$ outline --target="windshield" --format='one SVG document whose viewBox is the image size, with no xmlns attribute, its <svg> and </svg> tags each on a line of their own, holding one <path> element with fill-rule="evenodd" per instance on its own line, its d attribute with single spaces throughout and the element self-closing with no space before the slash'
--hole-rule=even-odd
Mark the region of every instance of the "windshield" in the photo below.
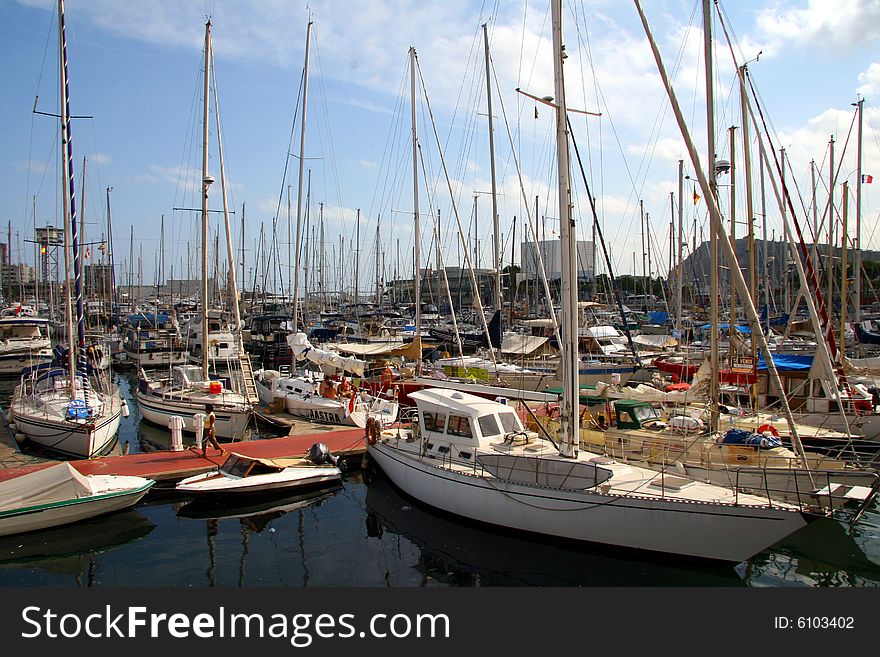
<svg viewBox="0 0 880 657">
<path fill-rule="evenodd" d="M 518 418 L 514 412 L 502 412 L 497 415 L 501 422 L 504 433 L 519 432 L 523 430 L 522 426 Z"/>
<path fill-rule="evenodd" d="M 635 407 L 633 410 L 636 417 L 640 422 L 659 418 L 659 415 L 656 410 L 650 405 Z"/>
</svg>

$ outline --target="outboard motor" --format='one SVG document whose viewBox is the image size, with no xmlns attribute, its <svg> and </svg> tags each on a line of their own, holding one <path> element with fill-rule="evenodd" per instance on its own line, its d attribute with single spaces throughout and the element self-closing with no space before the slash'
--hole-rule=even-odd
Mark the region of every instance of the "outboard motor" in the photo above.
<svg viewBox="0 0 880 657">
<path fill-rule="evenodd" d="M 317 465 L 330 464 L 341 468 L 339 459 L 332 454 L 324 443 L 315 443 L 310 447 L 307 455 L 310 460 Z"/>
</svg>

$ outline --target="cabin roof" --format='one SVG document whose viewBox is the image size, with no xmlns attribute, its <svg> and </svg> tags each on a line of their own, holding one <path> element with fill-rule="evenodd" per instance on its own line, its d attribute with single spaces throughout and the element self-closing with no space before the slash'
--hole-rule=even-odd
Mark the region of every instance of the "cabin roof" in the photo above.
<svg viewBox="0 0 880 657">
<path fill-rule="evenodd" d="M 438 388 L 428 388 L 408 394 L 410 398 L 416 401 L 418 408 L 423 409 L 433 407 L 441 407 L 454 413 L 468 417 L 475 418 L 485 414 L 494 413 L 507 409 L 513 413 L 512 409 L 506 405 L 458 390 Z"/>
</svg>

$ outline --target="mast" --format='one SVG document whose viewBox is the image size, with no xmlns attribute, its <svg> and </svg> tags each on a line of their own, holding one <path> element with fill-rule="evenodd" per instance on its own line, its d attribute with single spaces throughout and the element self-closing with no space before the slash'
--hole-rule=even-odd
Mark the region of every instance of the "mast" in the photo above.
<svg viewBox="0 0 880 657">
<path fill-rule="evenodd" d="M 569 140 L 563 67 L 565 55 L 562 39 L 562 13 L 561 0 L 552 0 L 551 9 L 553 36 L 555 92 L 557 107 L 556 113 L 557 143 L 557 163 L 560 227 L 561 280 L 560 291 L 562 306 L 562 352 L 561 365 L 564 395 L 560 417 L 562 436 L 559 455 L 576 458 L 579 448 L 579 366 L 577 300 L 577 259 L 574 222 L 572 214 L 569 172 Z"/>
<path fill-rule="evenodd" d="M 221 185 L 221 190 L 224 220 L 225 224 L 227 255 L 229 270 L 229 280 L 231 288 L 230 296 L 232 297 L 233 314 L 236 328 L 235 333 L 239 346 L 240 353 L 244 353 L 244 346 L 242 340 L 242 326 L 238 294 L 238 290 L 229 210 L 227 198 L 227 190 L 225 172 L 225 164 L 223 155 L 220 120 L 219 105 L 217 95 L 216 73 L 214 67 L 213 51 L 211 53 L 211 73 L 213 81 L 216 131 L 217 135 Z M 208 350 L 206 341 L 203 345 L 203 351 Z"/>
<path fill-rule="evenodd" d="M 848 182 L 843 182 L 842 203 L 842 225 L 841 246 L 842 250 L 841 259 L 841 300 L 840 323 L 840 345 L 841 363 L 843 363 L 845 356 L 845 341 L 846 337 L 845 333 L 846 321 L 847 299 L 847 255 L 848 227 L 847 223 L 848 219 Z"/>
<path fill-rule="evenodd" d="M 107 243 L 107 258 L 109 266 L 110 289 L 109 290 L 109 301 L 111 305 L 111 314 L 113 318 L 113 324 L 118 327 L 119 323 L 118 312 L 117 283 L 116 285 L 115 265 L 113 245 L 112 218 L 110 200 L 110 193 L 114 188 L 107 186 L 106 191 L 108 240 Z"/>
<path fill-rule="evenodd" d="M 858 129 L 857 152 L 856 187 L 855 247 L 853 280 L 854 278 L 854 311 L 856 324 L 861 322 L 861 262 L 862 258 L 861 249 L 861 214 L 862 192 L 862 151 L 863 109 L 864 99 L 860 99 L 856 104 L 858 109 Z"/>
<path fill-rule="evenodd" d="M 679 104 L 647 22 L 639 0 L 634 0 L 647 36 L 661 77 L 682 135 L 684 139 L 702 191 L 707 197 L 707 203 L 712 224 L 720 235 L 723 231 L 723 223 L 716 197 L 712 192 L 713 186 L 700 165 L 698 153 L 691 137 Z M 757 340 L 760 351 L 764 355 L 770 380 L 779 397 L 783 414 L 788 422 L 793 443 L 800 457 L 805 459 L 805 454 L 794 423 L 786 394 L 764 334 L 754 304 L 748 294 L 746 284 L 741 271 L 736 267 L 732 267 L 730 271 L 743 301 L 744 310 L 752 332 L 753 340 Z M 720 240 L 727 262 L 735 262 L 735 257 L 729 240 Z M 712 410 L 717 424 L 717 402 Z M 711 379 L 717 382 L 717 378 L 713 375 Z"/>
<path fill-rule="evenodd" d="M 482 25 L 484 38 L 487 93 L 487 104 L 489 135 L 490 162 L 492 201 L 493 233 L 493 253 L 495 273 L 495 310 L 500 311 L 502 307 L 501 260 L 500 230 L 497 203 L 494 140 L 490 65 L 487 23 Z"/>
<path fill-rule="evenodd" d="M 68 352 L 69 384 L 71 397 L 76 398 L 76 366 L 79 347 L 84 345 L 84 327 L 82 321 L 82 304 L 80 283 L 73 162 L 73 154 L 70 130 L 71 126 L 68 74 L 63 0 L 58 1 L 59 20 L 60 87 L 61 95 L 61 155 L 64 160 L 63 164 L 65 192 L 62 194 L 65 232 L 65 279 L 67 334 L 69 347 Z M 77 314 L 76 318 L 77 344 L 74 343 L 74 321 L 71 292 L 71 257 L 73 262 L 77 302 Z"/>
<path fill-rule="evenodd" d="M 300 274 L 299 267 L 302 209 L 302 200 L 304 169 L 304 153 L 306 130 L 306 120 L 308 85 L 309 48 L 310 44 L 310 35 L 313 22 L 310 20 L 307 25 L 303 82 L 303 93 L 301 127 L 297 207 L 297 217 L 295 245 L 294 282 L 293 299 L 293 322 L 292 329 L 295 334 L 298 329 L 298 314 L 299 278 Z"/>
<path fill-rule="evenodd" d="M 682 302 L 683 268 L 683 164 L 683 160 L 679 160 L 678 187 L 678 227 L 677 260 L 678 274 L 676 284 L 676 318 L 675 329 L 678 335 L 681 336 Z"/>
<path fill-rule="evenodd" d="M 201 216 L 202 238 L 201 269 L 202 278 L 201 283 L 202 359 L 203 376 L 208 377 L 209 368 L 208 335 L 208 202 L 208 190 L 214 179 L 208 175 L 208 149 L 210 60 L 211 44 L 211 21 L 206 21 L 203 99 L 202 170 L 202 201 Z"/>
<path fill-rule="evenodd" d="M 729 131 L 730 167 L 730 236 L 731 244 L 736 255 L 736 248 L 735 177 L 736 173 L 735 158 L 735 126 L 730 126 Z M 733 365 L 734 351 L 734 344 L 732 340 L 735 329 L 737 317 L 736 307 L 737 301 L 735 288 L 732 282 L 732 274 L 730 280 L 730 330 L 729 334 L 731 338 L 729 358 L 731 367 Z M 733 262 L 729 263 L 730 268 L 739 267 L 738 259 Z"/>
<path fill-rule="evenodd" d="M 714 221 L 710 225 L 710 342 L 710 364 L 711 368 L 709 401 L 710 407 L 710 430 L 717 430 L 719 417 L 719 382 L 718 378 L 719 366 L 719 288 L 718 271 L 719 249 L 718 241 L 720 226 L 717 230 Z M 711 4 L 710 0 L 702 0 L 703 14 L 706 100 L 707 122 L 707 158 L 708 184 L 713 203 L 717 203 L 717 185 L 714 177 L 715 169 L 714 100 Z M 731 267 L 735 266 L 731 260 Z M 711 203 L 707 198 L 707 204 Z"/>
<path fill-rule="evenodd" d="M 418 144 L 416 106 L 416 49 L 412 46 L 409 51 L 410 57 L 411 89 L 411 111 L 413 166 L 413 204 L 414 226 L 414 291 L 415 313 L 415 338 L 421 346 L 421 281 L 419 244 L 420 238 L 418 182 Z M 416 374 L 421 374 L 421 353 L 420 351 L 416 367 Z"/>
</svg>

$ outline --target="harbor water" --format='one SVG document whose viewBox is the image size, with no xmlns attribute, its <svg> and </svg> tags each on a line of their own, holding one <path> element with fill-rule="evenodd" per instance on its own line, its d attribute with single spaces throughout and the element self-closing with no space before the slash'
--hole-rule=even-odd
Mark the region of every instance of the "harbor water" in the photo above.
<svg viewBox="0 0 880 657">
<path fill-rule="evenodd" d="M 493 530 L 429 510 L 396 490 L 379 470 L 369 467 L 347 473 L 341 487 L 306 496 L 294 496 L 248 507 L 199 507 L 170 493 L 151 497 L 134 509 L 66 527 L 25 535 L 0 538 L 0 586 L 51 587 L 308 587 L 589 586 L 820 587 L 859 587 L 880 585 L 880 511 L 876 502 L 855 527 L 821 519 L 751 560 L 735 565 L 715 566 L 582 544 L 555 543 Z M 131 393 L 132 375 L 114 374 L 132 413 L 121 421 L 118 450 L 133 452 L 167 448 L 171 444 L 169 431 L 142 422 Z M 15 381 L 2 381 L 0 389 L 6 409 Z"/>
</svg>

